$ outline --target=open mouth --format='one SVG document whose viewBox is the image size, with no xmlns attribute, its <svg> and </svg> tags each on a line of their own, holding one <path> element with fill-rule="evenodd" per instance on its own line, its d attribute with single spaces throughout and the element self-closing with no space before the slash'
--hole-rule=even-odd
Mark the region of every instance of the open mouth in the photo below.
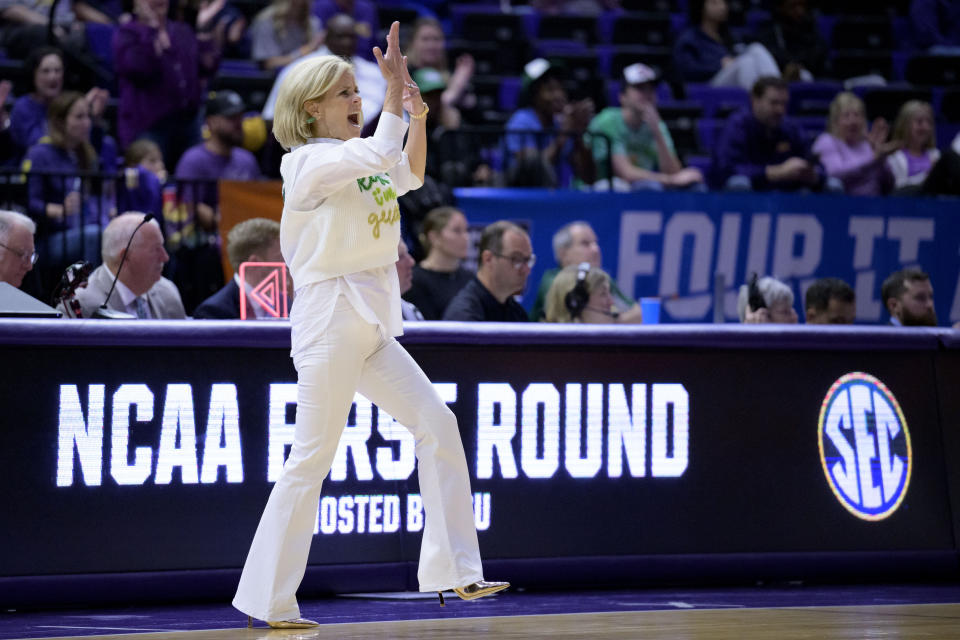
<svg viewBox="0 0 960 640">
<path fill-rule="evenodd" d="M 348 120 L 352 126 L 357 127 L 357 128 L 361 127 L 362 121 L 362 114 L 360 113 L 348 114 Z"/>
</svg>

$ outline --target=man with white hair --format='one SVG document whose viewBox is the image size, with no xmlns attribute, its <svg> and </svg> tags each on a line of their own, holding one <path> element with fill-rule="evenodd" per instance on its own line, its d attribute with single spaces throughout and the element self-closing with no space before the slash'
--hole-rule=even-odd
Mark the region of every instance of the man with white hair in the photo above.
<svg viewBox="0 0 960 640">
<path fill-rule="evenodd" d="M 0 210 L 0 282 L 5 282 L 15 287 L 20 287 L 26 274 L 32 269 L 37 259 L 37 254 L 34 247 L 34 237 L 36 226 L 32 219 L 22 214 L 6 210 Z"/>
<path fill-rule="evenodd" d="M 756 284 L 757 292 L 762 299 L 763 304 L 754 308 L 750 296 L 750 286 L 745 284 L 740 287 L 737 304 L 738 314 L 741 323 L 753 324 L 758 323 L 769 323 L 794 324 L 798 323 L 798 315 L 793 306 L 794 296 L 790 286 L 772 277 L 760 277 Z"/>
<path fill-rule="evenodd" d="M 113 219 L 103 232 L 101 250 L 103 263 L 91 273 L 86 287 L 77 290 L 77 297 L 82 309 L 82 317 L 90 319 L 105 300 L 108 309 L 128 313 L 139 319 L 182 319 L 186 317 L 180 294 L 172 282 L 161 275 L 164 264 L 169 260 L 160 228 L 155 219 L 138 228 L 146 214 L 129 211 Z M 119 270 L 116 286 L 107 301 L 107 296 Z M 72 316 L 61 303 L 59 310 L 68 317 Z"/>
<path fill-rule="evenodd" d="M 587 262 L 591 267 L 602 269 L 602 256 L 597 237 L 590 224 L 582 219 L 565 224 L 553 236 L 552 243 L 557 267 L 544 272 L 530 314 L 531 321 L 540 321 L 545 317 L 545 297 L 555 277 L 563 268 Z M 615 282 L 611 281 L 611 290 L 618 313 L 617 323 L 641 323 L 643 314 L 638 304 L 618 288 Z"/>
</svg>

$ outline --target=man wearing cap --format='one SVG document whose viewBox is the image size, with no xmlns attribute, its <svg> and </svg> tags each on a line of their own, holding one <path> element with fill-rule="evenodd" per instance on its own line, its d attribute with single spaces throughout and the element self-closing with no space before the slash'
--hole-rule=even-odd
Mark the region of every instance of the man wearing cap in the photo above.
<svg viewBox="0 0 960 640">
<path fill-rule="evenodd" d="M 685 188 L 696 185 L 702 188 L 704 178 L 697 168 L 683 168 L 676 154 L 671 136 L 656 107 L 657 98 L 656 87 L 658 77 L 655 71 L 643 63 L 634 63 L 623 70 L 623 84 L 619 95 L 621 107 L 607 107 L 591 121 L 588 130 L 592 134 L 591 141 L 598 180 L 612 179 L 612 185 L 619 190 L 636 189 L 659 190 L 666 188 Z"/>
<path fill-rule="evenodd" d="M 178 198 L 187 211 L 184 221 L 168 221 L 176 223 L 172 233 L 167 238 L 171 251 L 179 244 L 183 246 L 174 253 L 172 276 L 181 292 L 188 311 L 217 291 L 224 284 L 220 255 L 218 180 L 255 180 L 261 178 L 259 166 L 253 154 L 242 147 L 245 105 L 241 97 L 233 91 L 221 90 L 209 96 L 206 105 L 206 128 L 209 134 L 205 141 L 188 149 L 177 164 L 175 174 L 178 184 Z"/>
<path fill-rule="evenodd" d="M 206 104 L 206 127 L 209 135 L 204 142 L 188 149 L 177 164 L 175 175 L 178 181 L 185 181 L 180 187 L 181 197 L 185 202 L 197 203 L 197 220 L 204 229 L 214 229 L 218 202 L 216 180 L 255 180 L 261 177 L 259 166 L 253 154 L 242 147 L 243 139 L 243 116 L 246 109 L 243 100 L 235 91 L 222 90 L 210 95 Z M 208 182 L 189 182 L 203 179 Z"/>
<path fill-rule="evenodd" d="M 595 174 L 592 154 L 583 141 L 583 135 L 595 111 L 593 101 L 589 98 L 573 103 L 569 102 L 561 81 L 561 70 L 542 57 L 525 64 L 523 77 L 524 87 L 522 98 L 528 105 L 516 111 L 505 124 L 507 131 L 526 132 L 525 135 L 507 133 L 506 146 L 510 155 L 508 159 L 509 173 L 508 181 L 511 186 L 567 186 L 574 180 L 588 184 L 593 184 Z"/>
<path fill-rule="evenodd" d="M 443 74 L 435 68 L 421 67 L 412 73 L 412 78 L 419 88 L 424 101 L 429 107 L 426 128 L 432 151 L 427 156 L 425 173 L 449 187 L 490 185 L 493 177 L 492 170 L 480 155 L 476 137 L 471 135 L 445 135 L 446 132 L 459 130 L 461 123 L 461 114 L 455 106 L 445 104 L 442 96 L 447 87 Z M 418 194 L 420 190 L 407 195 Z"/>
<path fill-rule="evenodd" d="M 428 113 L 428 132 L 432 123 L 447 130 L 458 129 L 461 123 L 460 111 L 454 105 L 445 105 L 442 99 L 443 92 L 446 88 L 447 84 L 442 73 L 437 69 L 429 67 L 422 67 L 412 72 L 412 78 L 420 89 L 421 96 L 430 109 Z"/>
</svg>

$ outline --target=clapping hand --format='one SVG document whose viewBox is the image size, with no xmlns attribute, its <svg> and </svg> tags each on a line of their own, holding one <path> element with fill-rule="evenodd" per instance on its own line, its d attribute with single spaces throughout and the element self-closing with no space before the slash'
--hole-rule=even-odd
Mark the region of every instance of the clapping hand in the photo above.
<svg viewBox="0 0 960 640">
<path fill-rule="evenodd" d="M 402 86 L 409 75 L 406 69 L 406 57 L 401 54 L 399 46 L 399 22 L 394 21 L 387 34 L 387 50 L 385 55 L 378 46 L 373 47 L 373 53 L 382 74 L 388 85 Z"/>
<path fill-rule="evenodd" d="M 88 103 L 91 117 L 95 119 L 100 117 L 104 112 L 109 96 L 109 92 L 101 88 L 95 87 L 89 90 L 85 97 Z"/>
<path fill-rule="evenodd" d="M 900 149 L 902 145 L 899 141 L 887 141 L 889 130 L 889 126 L 885 119 L 877 117 L 874 121 L 867 135 L 868 140 L 875 154 L 880 157 L 885 157 Z"/>
</svg>

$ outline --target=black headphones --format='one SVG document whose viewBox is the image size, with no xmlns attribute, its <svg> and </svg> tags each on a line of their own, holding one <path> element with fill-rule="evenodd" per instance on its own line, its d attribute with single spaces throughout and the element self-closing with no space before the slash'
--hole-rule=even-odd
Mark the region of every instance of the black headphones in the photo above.
<svg viewBox="0 0 960 640">
<path fill-rule="evenodd" d="M 566 308 L 573 319 L 579 318 L 583 311 L 587 306 L 589 300 L 590 294 L 587 289 L 586 278 L 591 268 L 590 262 L 581 262 L 578 267 L 577 280 L 575 286 L 565 296 L 564 301 Z"/>
</svg>

